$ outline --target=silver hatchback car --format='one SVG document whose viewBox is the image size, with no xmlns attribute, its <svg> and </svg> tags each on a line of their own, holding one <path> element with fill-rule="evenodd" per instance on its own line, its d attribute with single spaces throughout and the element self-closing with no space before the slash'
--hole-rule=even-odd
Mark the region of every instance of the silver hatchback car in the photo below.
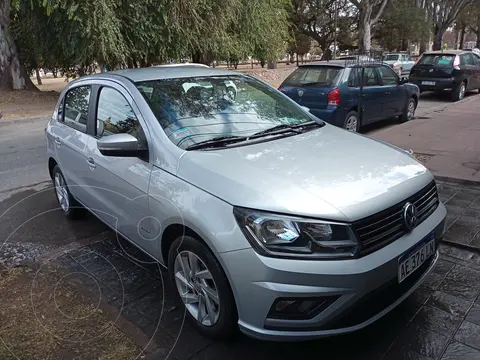
<svg viewBox="0 0 480 360">
<path fill-rule="evenodd" d="M 434 179 L 430 172 L 405 151 L 384 143 L 328 125 L 267 84 L 241 73 L 195 66 L 125 70 L 83 77 L 70 83 L 61 94 L 47 129 L 48 165 L 60 206 L 68 219 L 78 218 L 88 209 L 111 228 L 165 266 L 192 323 L 205 335 L 219 339 L 229 337 L 238 329 L 255 338 L 277 340 L 302 340 L 351 332 L 367 326 L 393 309 L 418 287 L 436 263 L 438 242 L 445 230 L 446 209 L 439 199 Z"/>
</svg>

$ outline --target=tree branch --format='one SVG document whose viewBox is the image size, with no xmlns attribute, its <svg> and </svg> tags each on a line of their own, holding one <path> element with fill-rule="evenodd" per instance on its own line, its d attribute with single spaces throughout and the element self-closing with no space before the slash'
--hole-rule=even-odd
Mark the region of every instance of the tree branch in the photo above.
<svg viewBox="0 0 480 360">
<path fill-rule="evenodd" d="M 371 25 L 375 25 L 378 21 L 384 10 L 389 1 L 390 0 L 382 0 L 382 3 L 381 3 L 378 11 L 376 16 L 371 20 Z"/>
</svg>

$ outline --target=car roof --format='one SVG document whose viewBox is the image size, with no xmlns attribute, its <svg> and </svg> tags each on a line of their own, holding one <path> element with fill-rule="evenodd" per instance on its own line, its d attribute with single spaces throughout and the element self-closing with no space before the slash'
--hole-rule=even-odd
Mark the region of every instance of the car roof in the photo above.
<svg viewBox="0 0 480 360">
<path fill-rule="evenodd" d="M 470 51 L 460 50 L 439 50 L 435 51 L 429 51 L 424 53 L 423 55 L 436 55 L 440 54 L 451 55 L 457 55 L 465 53 L 467 53 Z"/>
<path fill-rule="evenodd" d="M 242 73 L 234 71 L 190 64 L 179 64 L 175 65 L 157 66 L 133 69 L 117 70 L 99 74 L 94 74 L 79 78 L 82 79 L 114 79 L 118 80 L 120 76 L 133 82 L 154 81 L 152 80 L 192 77 L 213 76 L 242 75 Z"/>
<path fill-rule="evenodd" d="M 359 66 L 378 65 L 383 65 L 382 61 L 372 60 L 367 60 L 347 59 L 341 60 L 333 60 L 325 61 L 327 60 L 314 62 L 299 65 L 299 68 L 303 67 L 314 66 L 323 66 L 338 67 L 342 68 Z"/>
</svg>

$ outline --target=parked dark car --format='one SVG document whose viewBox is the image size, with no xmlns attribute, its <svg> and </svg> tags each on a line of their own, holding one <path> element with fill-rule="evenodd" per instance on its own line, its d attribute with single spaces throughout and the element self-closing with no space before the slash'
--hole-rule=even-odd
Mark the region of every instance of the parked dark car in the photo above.
<svg viewBox="0 0 480 360">
<path fill-rule="evenodd" d="M 401 78 L 387 65 L 374 61 L 360 62 L 339 60 L 312 63 L 300 66 L 280 85 L 279 90 L 301 105 L 308 108 L 313 115 L 327 122 L 344 128 L 351 131 L 359 131 L 360 126 L 398 116 L 403 123 L 413 117 L 419 100 L 419 91 L 418 87 Z"/>
<path fill-rule="evenodd" d="M 467 91 L 480 89 L 480 57 L 476 52 L 463 50 L 451 50 L 447 51 L 436 51 L 424 53 L 412 69 L 410 73 L 410 81 L 418 85 L 421 91 L 435 91 L 452 90 L 452 100 L 457 101 L 463 99 Z"/>
</svg>

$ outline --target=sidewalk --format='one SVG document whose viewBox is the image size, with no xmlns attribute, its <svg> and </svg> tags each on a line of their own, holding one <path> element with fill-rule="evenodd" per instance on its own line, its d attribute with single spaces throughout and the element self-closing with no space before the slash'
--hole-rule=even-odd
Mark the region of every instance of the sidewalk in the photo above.
<svg viewBox="0 0 480 360">
<path fill-rule="evenodd" d="M 424 163 L 437 177 L 469 181 L 480 182 L 480 96 L 473 95 L 460 102 L 449 106 L 403 124 L 370 132 L 369 136 L 388 142 L 405 149 L 412 149 L 416 154 L 427 155 Z"/>
</svg>

